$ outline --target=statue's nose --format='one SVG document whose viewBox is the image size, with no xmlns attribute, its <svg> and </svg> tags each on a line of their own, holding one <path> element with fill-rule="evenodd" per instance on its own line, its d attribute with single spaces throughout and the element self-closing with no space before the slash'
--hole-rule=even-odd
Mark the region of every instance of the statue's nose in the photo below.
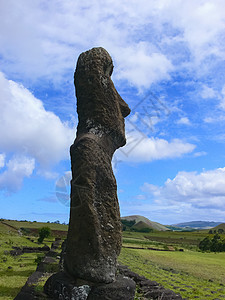
<svg viewBox="0 0 225 300">
<path fill-rule="evenodd" d="M 131 111 L 129 107 L 125 101 L 120 97 L 119 98 L 119 102 L 120 108 L 122 115 L 124 118 L 128 116 L 129 115 Z"/>
</svg>

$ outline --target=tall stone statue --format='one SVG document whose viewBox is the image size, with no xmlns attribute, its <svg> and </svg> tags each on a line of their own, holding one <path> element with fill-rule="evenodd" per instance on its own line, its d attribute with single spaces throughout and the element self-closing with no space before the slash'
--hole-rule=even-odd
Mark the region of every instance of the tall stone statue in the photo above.
<svg viewBox="0 0 225 300">
<path fill-rule="evenodd" d="M 74 77 L 77 101 L 77 109 L 79 121 L 75 141 L 70 150 L 72 169 L 70 218 L 65 259 L 65 269 L 67 273 L 74 277 L 101 283 L 109 283 L 115 280 L 115 276 L 117 264 L 117 258 L 121 249 L 121 225 L 119 207 L 117 196 L 117 187 L 111 164 L 112 156 L 116 149 L 126 144 L 124 119 L 130 112 L 129 107 L 120 96 L 116 90 L 110 76 L 113 70 L 113 62 L 107 51 L 101 47 L 92 49 L 83 53 L 79 56 Z"/>
<path fill-rule="evenodd" d="M 117 258 L 121 249 L 121 225 L 116 182 L 111 165 L 112 157 L 116 149 L 126 144 L 124 118 L 130 113 L 130 109 L 117 92 L 111 79 L 113 68 L 112 58 L 104 48 L 94 48 L 81 54 L 78 59 L 74 79 L 77 101 L 78 123 L 76 139 L 70 149 L 72 170 L 70 220 L 66 245 L 62 253 L 62 262 L 60 271 L 52 275 L 45 284 L 44 289 L 45 293 L 54 299 L 81 300 L 133 300 L 135 293 L 135 282 L 131 279 L 117 273 Z"/>
</svg>

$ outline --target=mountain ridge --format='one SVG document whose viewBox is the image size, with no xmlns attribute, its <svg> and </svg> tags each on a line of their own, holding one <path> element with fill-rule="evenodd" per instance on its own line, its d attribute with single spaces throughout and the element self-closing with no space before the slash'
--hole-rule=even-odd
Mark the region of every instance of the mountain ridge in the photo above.
<svg viewBox="0 0 225 300">
<path fill-rule="evenodd" d="M 173 226 L 183 228 L 188 227 L 196 229 L 210 229 L 217 226 L 221 224 L 223 222 L 207 221 L 192 221 L 188 222 L 184 222 L 170 225 Z"/>
</svg>

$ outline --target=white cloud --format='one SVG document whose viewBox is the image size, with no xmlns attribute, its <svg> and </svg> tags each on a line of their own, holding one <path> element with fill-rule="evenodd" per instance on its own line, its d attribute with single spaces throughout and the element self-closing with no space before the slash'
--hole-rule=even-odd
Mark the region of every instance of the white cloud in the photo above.
<svg viewBox="0 0 225 300">
<path fill-rule="evenodd" d="M 7 168 L 4 172 L 0 174 L 0 189 L 5 190 L 9 192 L 15 192 L 21 188 L 24 177 L 28 177 L 32 174 L 35 167 L 35 162 L 34 158 L 29 158 L 22 156 L 14 156 L 13 158 L 9 160 L 7 164 L 6 163 Z"/>
<path fill-rule="evenodd" d="M 213 61 L 217 59 L 224 59 L 224 16 L 223 1 L 217 0 L 210 2 L 206 0 L 199 2 L 192 0 L 188 1 L 156 1 L 140 0 L 138 7 L 135 1 L 96 1 L 75 2 L 70 0 L 64 1 L 49 1 L 43 4 L 36 0 L 32 1 L 22 0 L 18 2 L 8 0 L 0 3 L 0 46 L 4 71 L 20 74 L 30 79 L 43 78 L 48 78 L 55 81 L 63 80 L 65 74 L 69 69 L 71 73 L 78 53 L 94 46 L 104 46 L 112 54 L 116 64 L 120 65 L 120 73 L 117 78 L 125 79 L 138 87 L 148 87 L 153 82 L 164 79 L 168 79 L 171 72 L 175 69 L 171 59 L 175 61 L 177 70 L 182 66 L 197 68 L 201 62 L 201 71 L 205 73 L 205 68 L 210 67 L 208 63 L 203 64 L 204 59 L 209 58 Z"/>
<path fill-rule="evenodd" d="M 219 107 L 220 108 L 224 110 L 225 110 L 225 85 L 224 85 L 221 92 L 221 95 Z"/>
<path fill-rule="evenodd" d="M 38 170 L 37 174 L 42 176 L 46 178 L 47 179 L 55 179 L 59 177 L 59 174 L 56 172 L 51 171 L 47 170 Z"/>
<path fill-rule="evenodd" d="M 8 168 L 5 172 L 1 174 L 1 188 L 4 182 L 6 188 L 12 190 L 10 176 L 15 176 L 15 190 L 21 186 L 22 179 L 26 176 L 32 175 L 26 167 L 26 165 L 34 167 L 34 160 L 37 166 L 40 166 L 40 172 L 49 178 L 56 174 L 50 173 L 49 168 L 63 159 L 69 158 L 69 146 L 72 144 L 75 132 L 74 129 L 70 128 L 66 123 L 62 123 L 60 119 L 52 112 L 46 111 L 41 101 L 34 97 L 27 89 L 13 81 L 8 81 L 0 71 L 0 101 L 1 105 L 0 116 L 0 149 L 6 153 L 12 153 L 17 158 L 7 163 Z M 22 169 L 23 164 L 25 164 L 24 172 L 16 169 L 13 165 L 14 163 Z M 1 166 L 4 166 L 5 156 L 1 154 Z M 21 164 L 19 164 L 19 156 L 22 156 Z"/>
<path fill-rule="evenodd" d="M 167 13 L 167 20 L 173 24 L 173 26 L 181 30 L 180 35 L 183 41 L 187 43 L 189 50 L 197 64 L 203 61 L 207 57 L 214 55 L 220 57 L 224 57 L 223 51 L 224 47 L 222 40 L 223 39 L 224 21 L 223 1 L 213 1 L 215 2 L 203 1 L 199 2 L 193 1 L 183 2 L 185 1 L 169 1 L 162 11 L 165 18 Z"/>
<path fill-rule="evenodd" d="M 0 154 L 0 168 L 3 168 L 5 165 L 5 154 L 3 153 L 4 154 Z"/>
<path fill-rule="evenodd" d="M 150 220 L 159 222 L 162 224 L 167 225 L 187 221 L 193 221 L 199 220 L 224 222 L 225 216 L 225 211 L 218 208 L 200 208 L 192 206 L 190 203 L 176 203 L 172 204 L 167 202 L 159 203 L 151 203 L 147 200 L 143 200 L 141 204 L 140 200 L 138 204 L 135 202 L 126 203 L 122 201 L 120 204 L 122 211 L 122 215 L 133 215 L 135 214 L 142 215 L 149 218 Z"/>
<path fill-rule="evenodd" d="M 172 63 L 168 59 L 166 56 L 161 53 L 152 52 L 148 47 L 147 43 L 140 42 L 132 47 L 132 46 L 127 47 L 122 49 L 118 49 L 117 61 L 119 67 L 116 74 L 117 74 L 116 78 L 128 80 L 131 84 L 140 88 L 148 88 L 153 83 L 161 80 L 170 78 L 169 74 L 173 69 Z"/>
<path fill-rule="evenodd" d="M 219 115 L 219 114 L 215 117 L 216 116 L 210 117 L 205 117 L 203 121 L 206 123 L 213 123 L 224 122 L 225 120 L 225 116 L 223 115 Z M 216 114 L 216 113 L 217 112 L 213 113 Z"/>
<path fill-rule="evenodd" d="M 1 128 L 0 135 L 0 149 L 4 151 L 19 153 L 33 157 L 42 167 L 46 167 L 61 160 L 69 157 L 68 148 L 73 141 L 74 133 L 75 135 L 74 129 L 69 128 L 66 123 L 62 123 L 60 119 L 53 113 L 49 111 L 46 111 L 41 101 L 36 98 L 25 88 L 15 82 L 7 80 L 1 72 L 0 75 L 0 88 L 1 92 L 0 97 L 1 108 L 0 115 L 0 124 Z"/>
<path fill-rule="evenodd" d="M 194 154 L 194 157 L 199 157 L 207 155 L 207 152 L 203 151 L 199 152 L 195 152 Z"/>
<path fill-rule="evenodd" d="M 184 117 L 180 118 L 177 122 L 177 124 L 187 125 L 191 125 L 191 122 L 190 121 L 187 117 Z"/>
<path fill-rule="evenodd" d="M 147 182 L 141 187 L 141 192 L 146 197 L 138 201 L 121 201 L 121 210 L 125 212 L 126 215 L 138 214 L 143 215 L 154 221 L 154 220 L 163 224 L 172 224 L 184 221 L 198 220 L 215 221 L 219 221 L 224 222 L 225 216 L 225 188 L 224 184 L 225 180 L 225 167 L 199 173 L 195 172 L 180 172 L 172 179 L 167 179 L 161 187 Z"/>
<path fill-rule="evenodd" d="M 205 85 L 203 85 L 203 88 L 201 92 L 201 97 L 205 99 L 212 98 L 213 98 L 217 97 L 216 93 L 213 88 L 211 88 Z"/>
<path fill-rule="evenodd" d="M 174 179 L 167 179 L 167 180 L 162 187 L 157 186 L 147 183 L 141 188 L 153 195 L 155 202 L 159 204 L 172 205 L 189 205 L 194 208 L 199 209 L 207 209 L 207 208 L 219 210 L 219 209 L 224 210 L 225 208 L 225 168 L 219 168 L 214 170 L 204 171 L 199 174 L 196 172 L 179 172 Z"/>
<path fill-rule="evenodd" d="M 186 154 L 190 153 L 195 149 L 195 145 L 188 143 L 178 139 L 174 139 L 169 142 L 165 139 L 153 138 L 154 137 L 149 138 L 140 132 L 135 131 L 133 132 L 127 133 L 127 144 L 116 152 L 116 157 L 118 161 L 141 162 L 148 162 L 156 160 L 164 159 L 168 159 L 180 157 Z"/>
</svg>

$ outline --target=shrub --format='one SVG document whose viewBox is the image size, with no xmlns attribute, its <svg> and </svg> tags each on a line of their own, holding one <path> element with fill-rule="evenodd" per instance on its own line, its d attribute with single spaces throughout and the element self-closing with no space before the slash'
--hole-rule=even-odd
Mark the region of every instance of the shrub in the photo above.
<svg viewBox="0 0 225 300">
<path fill-rule="evenodd" d="M 225 239 L 221 239 L 221 238 L 217 232 L 212 238 L 207 237 L 202 240 L 199 244 L 199 249 L 203 251 L 220 252 L 224 252 L 225 250 Z"/>
<path fill-rule="evenodd" d="M 41 263 L 44 257 L 44 255 L 42 254 L 38 254 L 35 260 L 35 263 L 38 265 Z"/>
<path fill-rule="evenodd" d="M 45 237 L 46 239 L 49 235 L 50 237 L 51 231 L 49 227 L 42 227 L 39 231 L 39 235 L 38 242 L 41 243 L 42 243 Z"/>
</svg>

